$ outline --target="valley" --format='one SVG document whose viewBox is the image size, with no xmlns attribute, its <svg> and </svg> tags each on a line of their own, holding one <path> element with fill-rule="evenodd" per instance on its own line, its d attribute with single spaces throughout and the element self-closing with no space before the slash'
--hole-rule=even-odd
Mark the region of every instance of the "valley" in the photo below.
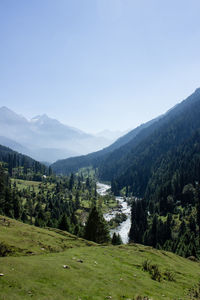
<svg viewBox="0 0 200 300">
<path fill-rule="evenodd" d="M 101 0 L 41 0 L 0 0 L 0 214 L 0 300 L 200 300 L 200 68 L 200 1 L 194 0 L 167 1 Z"/>
<path fill-rule="evenodd" d="M 60 160 L 47 166 L 32 158 L 4 146 L 0 146 L 0 271 L 1 299 L 15 299 L 26 299 L 30 296 L 34 299 L 59 299 L 170 299 L 199 299 L 199 280 L 200 206 L 200 159 L 199 133 L 200 93 L 197 89 L 195 93 L 165 114 L 131 131 L 106 148 L 86 155 Z"/>
</svg>

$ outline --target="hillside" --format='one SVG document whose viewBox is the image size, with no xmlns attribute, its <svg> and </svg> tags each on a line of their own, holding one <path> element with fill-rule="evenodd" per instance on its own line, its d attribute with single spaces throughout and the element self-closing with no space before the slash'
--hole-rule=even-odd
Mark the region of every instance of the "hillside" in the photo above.
<svg viewBox="0 0 200 300">
<path fill-rule="evenodd" d="M 44 165 L 28 156 L 24 155 L 13 150 L 7 147 L 0 145 L 0 162 L 5 163 L 10 176 L 15 176 L 19 178 L 21 177 L 22 178 L 29 177 L 29 179 L 33 179 L 38 180 L 36 179 L 41 179 L 41 176 L 48 173 L 49 169 Z"/>
<path fill-rule="evenodd" d="M 95 168 L 99 167 L 104 160 L 106 160 L 110 153 L 112 153 L 114 150 L 121 149 L 122 146 L 126 145 L 138 135 L 143 129 L 148 127 L 152 124 L 156 122 L 159 118 L 150 121 L 137 127 L 118 139 L 113 143 L 109 146 L 99 151 L 86 155 L 75 157 L 68 158 L 63 160 L 60 160 L 52 164 L 51 166 L 55 173 L 67 175 L 73 172 L 76 172 L 81 168 L 92 166 L 94 168 Z"/>
<path fill-rule="evenodd" d="M 99 175 L 101 179 L 108 180 L 115 180 L 118 191 L 127 185 L 133 193 L 138 196 L 144 196 L 148 185 L 156 175 L 161 177 L 160 181 L 164 186 L 171 177 L 171 181 L 176 172 L 181 173 L 182 179 L 181 187 L 189 183 L 194 183 L 199 180 L 198 168 L 191 170 L 191 162 L 198 167 L 199 159 L 198 152 L 200 121 L 199 117 L 200 111 L 200 89 L 198 89 L 192 95 L 173 109 L 155 124 L 151 125 L 148 129 L 144 129 L 141 133 L 137 135 L 135 139 L 127 145 L 128 151 L 124 148 L 114 152 L 103 162 L 99 168 Z M 183 171 L 192 170 L 184 179 Z M 144 138 L 145 132 L 152 129 L 152 133 Z M 169 163 L 174 167 L 169 170 Z M 166 168 L 168 171 L 166 175 Z M 130 147 L 132 142 L 132 147 Z"/>
<path fill-rule="evenodd" d="M 134 244 L 127 246 L 99 246 L 75 237 L 64 232 L 53 232 L 45 229 L 41 229 L 12 220 L 1 216 L 0 219 L 0 240 L 18 251 L 13 256 L 0 257 L 0 273 L 4 275 L 0 277 L 0 299 L 37 299 L 73 299 L 141 299 L 145 296 L 149 299 L 157 300 L 164 299 L 194 299 L 195 292 L 199 277 L 197 270 L 199 267 L 199 263 L 188 260 L 175 255 L 169 252 L 161 251 L 152 248 Z M 144 271 L 143 267 L 146 260 L 158 266 L 162 277 L 160 281 L 152 279 L 148 271 Z"/>
<path fill-rule="evenodd" d="M 95 243 L 78 238 L 78 237 L 67 232 L 52 228 L 46 229 L 28 225 L 10 218 L 0 215 L 0 243 L 6 243 L 5 244 L 8 249 L 6 256 L 36 255 L 40 254 L 56 252 L 60 252 L 73 247 L 78 247 L 87 245 L 90 246 L 96 245 Z M 0 244 L 0 249 L 4 248 Z"/>
</svg>

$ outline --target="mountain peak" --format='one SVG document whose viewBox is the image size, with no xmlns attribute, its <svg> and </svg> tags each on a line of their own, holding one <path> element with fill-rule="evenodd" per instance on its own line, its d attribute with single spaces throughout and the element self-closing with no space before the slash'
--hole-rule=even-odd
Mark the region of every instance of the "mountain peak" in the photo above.
<svg viewBox="0 0 200 300">
<path fill-rule="evenodd" d="M 1 106 L 3 107 L 0 107 L 0 111 L 3 112 L 7 112 L 15 114 L 14 112 L 5 106 Z"/>
<path fill-rule="evenodd" d="M 35 122 L 49 120 L 50 119 L 47 114 L 42 114 L 44 115 L 38 115 L 32 118 L 31 121 L 31 122 Z"/>
<path fill-rule="evenodd" d="M 27 122 L 26 118 L 25 118 L 22 116 L 16 113 L 10 109 L 5 106 L 1 106 L 3 107 L 0 107 L 0 119 L 5 121 L 6 120 L 10 122 L 11 122 L 15 121 L 14 122 L 18 121 L 23 122 Z"/>
</svg>

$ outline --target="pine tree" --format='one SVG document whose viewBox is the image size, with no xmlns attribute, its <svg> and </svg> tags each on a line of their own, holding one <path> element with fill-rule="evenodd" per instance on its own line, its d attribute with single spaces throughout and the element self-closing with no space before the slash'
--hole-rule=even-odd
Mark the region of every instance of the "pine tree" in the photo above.
<svg viewBox="0 0 200 300">
<path fill-rule="evenodd" d="M 64 231 L 68 231 L 69 233 L 70 229 L 70 226 L 69 221 L 66 215 L 64 214 L 63 214 L 58 224 L 58 228 Z"/>
<path fill-rule="evenodd" d="M 86 182 L 86 188 L 89 189 L 90 189 L 91 185 L 90 187 L 90 182 L 89 177 L 87 177 Z"/>
<path fill-rule="evenodd" d="M 74 174 L 72 173 L 70 177 L 69 184 L 69 190 L 72 191 L 74 184 Z"/>
<path fill-rule="evenodd" d="M 129 234 L 129 242 L 133 242 L 137 243 L 138 241 L 138 234 L 139 230 L 135 219 L 131 222 L 131 226 Z"/>
<path fill-rule="evenodd" d="M 151 233 L 152 237 L 152 246 L 155 247 L 156 247 L 158 240 L 158 219 L 157 215 L 154 215 L 152 223 Z"/>
<path fill-rule="evenodd" d="M 122 240 L 120 234 L 118 233 L 117 235 L 114 231 L 114 233 L 112 237 L 111 243 L 114 245 L 118 245 L 122 244 Z"/>
<path fill-rule="evenodd" d="M 134 200 L 132 204 L 131 211 L 131 226 L 129 234 L 129 241 L 137 242 L 138 232 L 138 227 L 136 221 L 136 201 Z"/>
<path fill-rule="evenodd" d="M 75 198 L 75 206 L 77 210 L 80 206 L 80 204 L 79 193 L 77 190 Z"/>
<path fill-rule="evenodd" d="M 166 231 L 165 235 L 166 233 L 165 238 L 166 240 L 170 240 L 171 238 L 171 230 L 172 216 L 173 215 L 169 214 L 167 216 L 166 227 Z"/>
<path fill-rule="evenodd" d="M 110 239 L 108 227 L 106 222 L 100 210 L 97 210 L 96 206 L 94 206 L 91 211 L 88 218 L 85 228 L 85 231 L 84 238 L 98 243 L 105 243 L 109 242 Z"/>
</svg>

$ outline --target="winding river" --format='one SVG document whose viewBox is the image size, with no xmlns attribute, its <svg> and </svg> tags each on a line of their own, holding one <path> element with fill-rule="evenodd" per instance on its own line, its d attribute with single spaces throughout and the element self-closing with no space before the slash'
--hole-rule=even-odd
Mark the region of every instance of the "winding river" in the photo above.
<svg viewBox="0 0 200 300">
<path fill-rule="evenodd" d="M 126 200 L 122 197 L 116 197 L 116 201 L 120 204 L 120 208 L 115 209 L 105 214 L 104 213 L 104 218 L 108 221 L 109 221 L 113 218 L 114 218 L 117 213 L 123 213 L 127 215 L 127 220 L 121 223 L 117 228 L 110 230 L 111 237 L 112 236 L 114 232 L 119 233 L 124 244 L 127 244 L 128 242 L 128 235 L 131 225 L 131 207 L 127 204 Z M 100 183 L 97 183 L 97 192 L 101 195 L 106 195 L 108 191 L 111 187 L 108 185 Z"/>
</svg>

